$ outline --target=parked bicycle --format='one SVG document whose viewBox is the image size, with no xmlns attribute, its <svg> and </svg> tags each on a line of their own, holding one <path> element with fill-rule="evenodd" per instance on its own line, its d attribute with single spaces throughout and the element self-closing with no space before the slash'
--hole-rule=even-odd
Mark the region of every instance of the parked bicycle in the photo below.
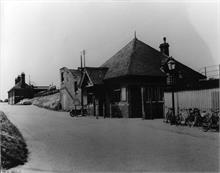
<svg viewBox="0 0 220 173">
<path fill-rule="evenodd" d="M 175 116 L 174 116 L 172 108 L 169 108 L 167 114 L 166 112 L 165 121 L 166 123 L 170 123 L 171 125 L 175 124 Z"/>
<path fill-rule="evenodd" d="M 85 108 L 83 109 L 83 113 L 81 109 L 82 108 L 79 108 L 75 107 L 75 108 L 70 110 L 69 113 L 71 117 L 75 117 L 88 115 L 87 114 L 87 109 Z"/>
<path fill-rule="evenodd" d="M 72 117 L 76 117 L 77 115 L 77 113 L 75 109 L 73 109 L 69 111 L 70 116 Z"/>
<path fill-rule="evenodd" d="M 219 112 L 219 110 L 215 110 L 217 111 L 212 111 L 212 112 L 206 115 L 203 123 L 203 131 L 207 132 L 208 130 L 213 129 L 217 131 L 219 131 L 219 115 L 220 117 Z"/>
<path fill-rule="evenodd" d="M 214 130 L 219 131 L 219 121 L 220 115 L 219 110 L 213 111 L 213 110 L 209 112 L 208 111 L 204 111 L 200 113 L 200 110 L 197 108 L 191 109 L 193 108 L 187 109 L 181 109 L 177 115 L 175 117 L 171 108 L 169 108 L 167 112 L 165 117 L 165 121 L 166 123 L 170 123 L 170 125 L 186 125 L 190 127 L 202 127 L 204 131 L 207 131 L 211 129 L 216 129 Z"/>
</svg>

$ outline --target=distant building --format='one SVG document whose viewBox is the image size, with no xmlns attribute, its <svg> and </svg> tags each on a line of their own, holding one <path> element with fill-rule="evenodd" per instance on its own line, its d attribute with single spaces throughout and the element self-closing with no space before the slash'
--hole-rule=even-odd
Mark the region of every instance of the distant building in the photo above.
<svg viewBox="0 0 220 173">
<path fill-rule="evenodd" d="M 64 67 L 60 69 L 60 97 L 61 105 L 63 110 L 79 109 L 80 109 L 81 101 L 81 89 L 79 88 L 79 84 L 81 77 L 81 71 L 78 69 L 69 69 L 65 67 Z"/>
<path fill-rule="evenodd" d="M 25 75 L 23 72 L 22 74 L 18 76 L 15 80 L 15 86 L 11 88 L 8 92 L 8 103 L 11 104 L 15 104 L 19 102 L 21 100 L 27 98 L 33 98 L 34 94 L 35 94 L 42 91 L 48 90 L 49 87 L 45 86 L 34 86 L 26 84 L 25 79 Z"/>
</svg>

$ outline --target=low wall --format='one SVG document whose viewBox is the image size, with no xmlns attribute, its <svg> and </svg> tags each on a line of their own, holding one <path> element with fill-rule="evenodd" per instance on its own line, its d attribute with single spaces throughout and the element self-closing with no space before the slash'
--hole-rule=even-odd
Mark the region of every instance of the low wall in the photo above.
<svg viewBox="0 0 220 173">
<path fill-rule="evenodd" d="M 120 118 L 125 117 L 123 118 L 128 118 L 128 114 L 129 116 L 128 112 L 129 108 L 128 110 L 128 103 L 124 102 L 118 102 L 120 103 L 115 103 L 110 105 L 110 115 L 104 115 L 107 117 L 115 117 Z M 88 106 L 87 104 L 87 113 L 88 115 L 92 115 L 93 117 L 94 113 L 94 106 L 93 104 L 89 104 Z M 96 115 L 100 114 L 99 113 L 99 105 L 96 105 Z"/>
<path fill-rule="evenodd" d="M 111 111 L 112 117 L 118 117 L 129 118 L 129 110 L 128 103 L 124 102 L 121 102 L 113 104 L 111 106 Z"/>
<path fill-rule="evenodd" d="M 88 115 L 92 115 L 93 117 L 94 113 L 94 108 L 93 104 L 89 104 L 88 106 L 87 104 L 87 113 Z"/>
</svg>

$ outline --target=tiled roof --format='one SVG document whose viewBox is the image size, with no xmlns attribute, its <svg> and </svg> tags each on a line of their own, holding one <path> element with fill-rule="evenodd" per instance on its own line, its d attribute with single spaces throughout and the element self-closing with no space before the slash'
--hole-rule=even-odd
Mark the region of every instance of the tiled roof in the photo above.
<svg viewBox="0 0 220 173">
<path fill-rule="evenodd" d="M 108 67 L 108 70 L 104 78 L 105 79 L 109 79 L 118 77 L 131 75 L 138 76 L 156 76 L 161 77 L 166 75 L 160 70 L 161 64 L 163 62 L 165 62 L 168 57 L 157 50 L 153 48 L 141 41 L 136 38 L 133 39 L 133 40 L 128 43 L 125 47 L 120 50 L 112 57 L 104 63 L 101 67 Z M 206 78 L 203 75 L 195 71 L 179 62 L 175 60 L 182 73 L 183 77 L 194 78 Z"/>
<path fill-rule="evenodd" d="M 67 69 L 75 76 L 76 75 L 77 76 L 81 76 L 81 71 L 80 70 L 72 69 Z"/>
<path fill-rule="evenodd" d="M 150 76 L 164 76 L 164 72 L 163 74 L 160 69 L 161 61 L 166 58 L 165 56 L 155 49 L 135 38 L 133 40 L 129 42 L 126 46 L 119 51 L 112 57 L 104 63 L 101 67 L 108 67 L 109 69 L 107 73 L 106 74 L 105 79 L 113 78 L 123 76 L 129 75 Z"/>
<path fill-rule="evenodd" d="M 204 79 L 207 77 L 198 72 L 185 65 L 181 63 L 176 60 L 175 60 L 177 68 L 181 73 L 183 77 L 184 78 L 188 78 L 189 80 L 189 78 L 194 80 L 199 79 Z"/>
<path fill-rule="evenodd" d="M 175 62 L 177 71 L 181 73 L 182 77 L 186 79 L 191 79 L 195 81 L 195 80 L 204 79 L 207 77 L 198 72 L 185 65 L 173 58 L 173 59 Z M 161 64 L 164 65 L 166 62 L 167 64 L 168 56 L 167 58 L 163 60 Z M 167 66 L 166 68 L 168 68 Z"/>
<path fill-rule="evenodd" d="M 103 84 L 103 80 L 108 69 L 109 68 L 94 67 L 86 67 L 85 70 L 88 74 L 90 79 L 91 79 L 91 81 L 94 85 Z"/>
</svg>

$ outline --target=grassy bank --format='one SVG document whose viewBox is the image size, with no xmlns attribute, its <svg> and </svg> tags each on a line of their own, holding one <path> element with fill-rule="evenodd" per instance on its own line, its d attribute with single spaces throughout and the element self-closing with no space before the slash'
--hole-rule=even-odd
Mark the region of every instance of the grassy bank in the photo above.
<svg viewBox="0 0 220 173">
<path fill-rule="evenodd" d="M 55 110 L 59 110 L 60 108 L 60 93 L 58 93 L 54 94 L 45 96 L 37 97 L 34 98 L 32 104 L 37 106 L 49 109 Z"/>
<path fill-rule="evenodd" d="M 15 167 L 19 165 L 23 165 L 26 161 L 27 162 L 28 155 L 28 151 L 27 146 L 23 137 L 19 130 L 9 121 L 4 113 L 0 111 L 0 115 L 1 129 L 0 137 L 1 143 L 0 142 L 1 152 L 1 161 L 0 170 L 6 170 Z"/>
<path fill-rule="evenodd" d="M 31 99 L 25 99 L 19 102 L 18 104 L 26 105 L 27 104 L 32 104 L 36 106 L 49 109 L 54 110 L 59 110 L 61 109 L 60 100 L 60 93 L 54 93 L 56 94 L 51 94 L 51 95 L 35 97 Z"/>
</svg>

